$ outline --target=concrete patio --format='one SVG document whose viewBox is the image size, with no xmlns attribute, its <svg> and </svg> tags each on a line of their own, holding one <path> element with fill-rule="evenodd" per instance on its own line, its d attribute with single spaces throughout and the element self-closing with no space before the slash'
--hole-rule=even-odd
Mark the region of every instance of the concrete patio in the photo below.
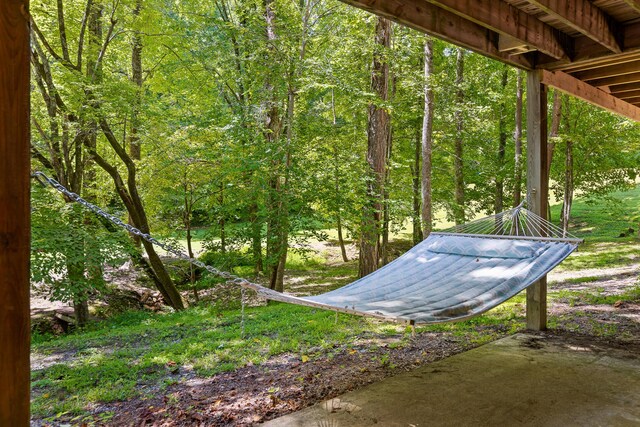
<svg viewBox="0 0 640 427">
<path fill-rule="evenodd" d="M 543 333 L 533 335 L 519 334 L 493 342 L 478 348 L 387 379 L 286 416 L 267 422 L 264 426 L 312 426 L 325 427 L 370 426 L 564 426 L 640 426 L 640 355 L 637 343 L 628 347 L 610 345 L 577 338 L 558 337 Z"/>
</svg>

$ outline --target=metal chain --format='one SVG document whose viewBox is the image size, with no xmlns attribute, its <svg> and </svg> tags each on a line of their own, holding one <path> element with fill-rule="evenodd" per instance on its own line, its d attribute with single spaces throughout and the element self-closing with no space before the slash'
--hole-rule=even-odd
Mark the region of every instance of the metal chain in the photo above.
<svg viewBox="0 0 640 427">
<path fill-rule="evenodd" d="M 48 184 L 56 190 L 63 194 L 71 200 L 78 203 L 84 207 L 114 224 L 125 229 L 130 233 L 139 237 L 154 245 L 155 245 L 183 260 L 202 268 L 215 275 L 224 278 L 229 282 L 238 285 L 242 287 L 242 333 L 244 336 L 244 309 L 245 301 L 244 288 L 248 285 L 252 288 L 261 287 L 261 285 L 252 282 L 229 272 L 223 271 L 206 264 L 199 260 L 191 257 L 182 249 L 165 242 L 161 242 L 157 240 L 149 234 L 145 233 L 129 224 L 124 222 L 119 218 L 106 212 L 99 207 L 87 201 L 75 193 L 69 190 L 53 178 L 49 177 L 40 171 L 35 171 L 32 176 L 44 185 Z"/>
</svg>

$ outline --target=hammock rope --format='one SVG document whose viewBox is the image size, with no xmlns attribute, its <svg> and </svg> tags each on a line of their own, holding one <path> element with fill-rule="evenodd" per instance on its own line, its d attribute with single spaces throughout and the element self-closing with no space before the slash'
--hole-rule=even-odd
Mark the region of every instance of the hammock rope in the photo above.
<svg viewBox="0 0 640 427">
<path fill-rule="evenodd" d="M 177 257 L 241 287 L 242 321 L 242 333 L 244 337 L 244 321 L 246 298 L 245 289 L 252 289 L 266 299 L 346 313 L 408 323 L 437 323 L 463 320 L 480 314 L 500 304 L 532 284 L 566 258 L 583 241 L 521 206 L 512 209 L 434 233 L 397 259 L 367 276 L 336 290 L 312 297 L 297 297 L 274 291 L 229 272 L 220 270 L 188 255 L 182 248 L 159 241 L 65 188 L 57 181 L 38 171 L 32 175 L 44 186 L 48 185 L 99 216 Z"/>
</svg>

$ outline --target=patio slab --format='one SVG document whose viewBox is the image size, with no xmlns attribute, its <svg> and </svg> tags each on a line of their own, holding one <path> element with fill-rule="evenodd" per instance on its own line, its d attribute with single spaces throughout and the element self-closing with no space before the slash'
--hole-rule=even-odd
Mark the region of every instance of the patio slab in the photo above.
<svg viewBox="0 0 640 427">
<path fill-rule="evenodd" d="M 287 427 L 300 426 L 329 427 L 388 426 L 481 426 L 640 426 L 640 357 L 637 346 L 624 347 L 546 334 L 516 334 L 469 351 L 390 378 L 263 424 L 267 426 Z"/>
</svg>

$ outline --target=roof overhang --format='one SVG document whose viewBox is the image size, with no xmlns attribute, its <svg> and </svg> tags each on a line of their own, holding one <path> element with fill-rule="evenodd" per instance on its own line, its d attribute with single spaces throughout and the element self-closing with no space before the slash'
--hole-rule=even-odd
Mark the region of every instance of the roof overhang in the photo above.
<svg viewBox="0 0 640 427">
<path fill-rule="evenodd" d="M 640 121 L 640 1 L 628 0 L 342 0 L 347 3 L 497 60 L 525 70 L 539 70 L 543 83 L 633 120 Z"/>
</svg>

